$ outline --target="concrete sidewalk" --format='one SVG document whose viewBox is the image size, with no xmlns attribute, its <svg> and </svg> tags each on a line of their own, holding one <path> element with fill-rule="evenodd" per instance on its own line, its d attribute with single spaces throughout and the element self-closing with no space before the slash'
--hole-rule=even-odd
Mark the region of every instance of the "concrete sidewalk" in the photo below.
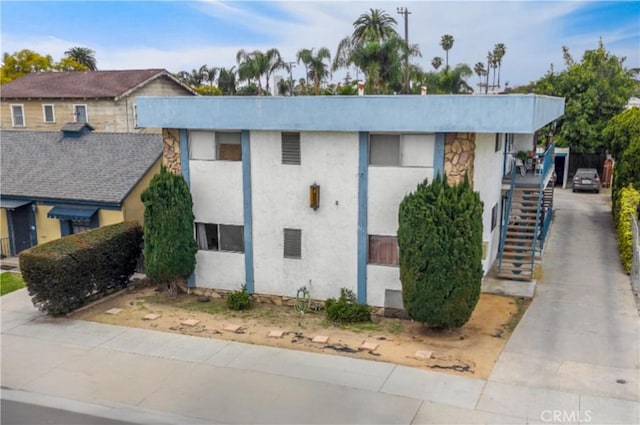
<svg viewBox="0 0 640 425">
<path fill-rule="evenodd" d="M 545 258 L 544 275 L 537 288 L 538 294 L 502 353 L 488 381 L 357 359 L 258 346 L 73 320 L 48 318 L 34 309 L 25 289 L 1 297 L 1 398 L 56 408 L 132 423 L 165 424 L 239 423 L 396 424 L 553 423 L 640 424 L 639 365 L 640 323 L 629 284 L 618 264 L 606 215 L 598 198 L 583 199 L 559 194 L 556 222 Z M 603 247 L 601 252 L 582 248 L 595 245 Z"/>
<path fill-rule="evenodd" d="M 426 423 L 544 423 L 546 411 L 582 412 L 586 402 L 601 420 L 593 423 L 633 423 L 639 402 L 590 396 L 586 393 L 562 391 L 462 377 L 376 362 L 322 354 L 308 353 L 65 319 L 49 318 L 34 310 L 24 289 L 2 297 L 2 398 L 71 410 L 102 417 L 137 423 L 171 424 L 200 423 L 365 423 L 397 424 Z"/>
</svg>

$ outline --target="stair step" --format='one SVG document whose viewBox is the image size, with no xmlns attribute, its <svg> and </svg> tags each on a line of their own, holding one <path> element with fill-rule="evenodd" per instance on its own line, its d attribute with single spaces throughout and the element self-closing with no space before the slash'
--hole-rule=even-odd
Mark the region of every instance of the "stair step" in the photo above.
<svg viewBox="0 0 640 425">
<path fill-rule="evenodd" d="M 504 279 L 513 280 L 526 281 L 530 281 L 532 280 L 531 275 L 515 274 L 509 273 L 505 273 L 497 272 L 497 277 Z"/>
<path fill-rule="evenodd" d="M 507 234 L 510 230 L 531 230 L 531 231 L 535 230 L 535 225 L 523 225 L 509 224 L 508 226 L 508 230 Z"/>
<path fill-rule="evenodd" d="M 517 245 L 505 244 L 504 249 L 504 254 L 516 252 L 516 253 L 520 253 L 527 252 L 527 255 L 531 256 L 531 248 L 532 246 L 531 241 L 530 243 L 522 245 Z"/>
<path fill-rule="evenodd" d="M 511 222 L 526 223 L 536 223 L 536 218 L 518 217 L 512 217 L 512 220 L 510 220 L 510 224 Z"/>
</svg>

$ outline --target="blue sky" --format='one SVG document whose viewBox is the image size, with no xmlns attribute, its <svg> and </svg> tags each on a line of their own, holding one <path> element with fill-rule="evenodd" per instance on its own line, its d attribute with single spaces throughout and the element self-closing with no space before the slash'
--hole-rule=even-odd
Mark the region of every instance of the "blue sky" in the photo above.
<svg viewBox="0 0 640 425">
<path fill-rule="evenodd" d="M 165 68 L 172 72 L 197 68 L 204 65 L 233 67 L 238 49 L 248 50 L 278 48 L 286 61 L 294 61 L 298 49 L 327 47 L 333 54 L 340 40 L 351 33 L 353 20 L 371 8 L 383 9 L 398 20 L 397 32 L 404 35 L 404 20 L 395 10 L 399 5 L 409 8 L 409 40 L 420 45 L 423 57 L 416 60 L 428 71 L 433 56 L 445 56 L 438 42 L 443 34 L 452 34 L 456 40 L 449 54 L 450 62 L 473 64 L 485 60 L 487 52 L 498 42 L 507 45 L 507 53 L 503 61 L 502 78 L 512 85 L 523 84 L 541 77 L 553 63 L 556 70 L 564 68 L 561 46 L 567 45 L 577 60 L 586 49 L 595 49 L 601 36 L 608 51 L 618 56 L 625 56 L 627 67 L 640 67 L 640 2 L 634 0 L 615 2 L 587 1 L 452 1 L 446 2 L 422 1 L 383 2 L 347 1 L 300 1 L 278 2 L 254 1 L 11 1 L 1 0 L 1 51 L 11 53 L 26 48 L 60 59 L 69 47 L 84 46 L 95 50 L 99 69 Z M 293 72 L 295 79 L 303 76 L 303 67 L 296 67 Z M 342 71 L 334 76 L 335 81 L 345 76 Z"/>
</svg>

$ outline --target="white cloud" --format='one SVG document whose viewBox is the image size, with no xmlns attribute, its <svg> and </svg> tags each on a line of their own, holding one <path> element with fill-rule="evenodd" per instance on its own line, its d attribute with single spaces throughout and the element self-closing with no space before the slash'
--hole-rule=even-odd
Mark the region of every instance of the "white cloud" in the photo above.
<svg viewBox="0 0 640 425">
<path fill-rule="evenodd" d="M 442 34 L 453 34 L 456 43 L 449 53 L 450 64 L 467 63 L 472 67 L 477 62 L 486 60 L 486 54 L 497 42 L 507 45 L 507 53 L 503 60 L 502 79 L 513 85 L 526 83 L 542 76 L 553 62 L 557 70 L 563 67 L 561 47 L 566 44 L 577 59 L 583 51 L 597 47 L 598 38 L 602 36 L 606 47 L 618 56 L 627 56 L 627 67 L 640 67 L 640 55 L 630 40 L 638 40 L 639 25 L 618 28 L 605 33 L 586 33 L 570 37 L 562 37 L 566 18 L 583 7 L 583 3 L 566 1 L 554 2 L 532 2 L 522 1 L 486 2 L 482 1 L 442 2 L 417 1 L 372 3 L 356 1 L 344 2 L 309 1 L 293 1 L 271 4 L 293 19 L 282 19 L 275 14 L 260 13 L 261 7 L 250 2 L 235 2 L 205 1 L 188 6 L 212 18 L 212 29 L 219 20 L 271 36 L 257 39 L 252 43 L 227 43 L 223 46 L 212 44 L 188 45 L 178 50 L 163 49 L 161 34 L 155 46 L 119 46 L 93 45 L 100 69 L 146 68 L 161 67 L 174 72 L 196 68 L 204 64 L 229 67 L 235 65 L 235 57 L 238 50 L 266 49 L 276 47 L 287 61 L 293 61 L 299 48 L 328 47 L 333 54 L 340 39 L 351 34 L 353 21 L 371 8 L 384 9 L 398 21 L 398 33 L 404 34 L 404 18 L 396 13 L 396 6 L 406 6 L 412 12 L 409 16 L 409 41 L 420 45 L 423 57 L 417 60 L 428 71 L 433 56 L 445 56 L 438 43 Z M 3 34 L 3 51 L 13 51 L 27 47 L 59 58 L 69 46 L 83 45 L 82 40 L 62 40 L 51 36 L 26 38 Z M 300 78 L 304 71 L 299 67 L 294 70 L 294 78 Z M 475 84 L 477 78 L 473 77 L 469 81 Z"/>
</svg>

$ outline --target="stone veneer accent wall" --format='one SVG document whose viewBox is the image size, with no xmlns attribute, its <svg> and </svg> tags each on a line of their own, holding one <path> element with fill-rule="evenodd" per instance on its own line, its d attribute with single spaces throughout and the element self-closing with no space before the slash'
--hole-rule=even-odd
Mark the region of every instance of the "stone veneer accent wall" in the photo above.
<svg viewBox="0 0 640 425">
<path fill-rule="evenodd" d="M 475 155 L 475 133 L 447 133 L 445 137 L 444 164 L 444 170 L 447 176 L 448 183 L 453 185 L 463 181 L 466 172 L 468 175 L 470 184 L 473 188 L 474 163 Z"/>
<path fill-rule="evenodd" d="M 180 144 L 179 131 L 178 129 L 171 129 L 163 128 L 162 132 L 163 144 L 163 165 L 171 172 L 175 174 L 180 174 L 181 172 Z"/>
</svg>

